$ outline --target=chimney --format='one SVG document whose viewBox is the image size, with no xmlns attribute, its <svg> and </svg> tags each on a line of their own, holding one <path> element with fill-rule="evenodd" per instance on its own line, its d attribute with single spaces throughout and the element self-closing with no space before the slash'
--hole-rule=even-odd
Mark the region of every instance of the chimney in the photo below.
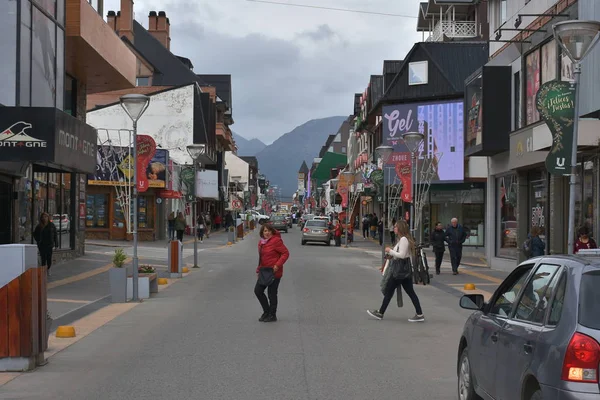
<svg viewBox="0 0 600 400">
<path fill-rule="evenodd" d="M 134 3 L 133 0 L 121 0 L 121 8 L 117 20 L 117 28 L 119 36 L 126 36 L 129 40 L 133 42 L 134 38 L 133 31 L 133 7 Z"/>
<path fill-rule="evenodd" d="M 158 11 L 158 16 L 154 10 L 149 13 L 149 27 L 148 32 L 160 42 L 166 48 L 170 51 L 170 22 L 166 15 L 165 11 Z"/>
<path fill-rule="evenodd" d="M 117 30 L 116 21 L 117 23 L 116 15 L 115 11 L 109 11 L 107 15 L 107 23 L 113 31 L 116 31 Z"/>
</svg>

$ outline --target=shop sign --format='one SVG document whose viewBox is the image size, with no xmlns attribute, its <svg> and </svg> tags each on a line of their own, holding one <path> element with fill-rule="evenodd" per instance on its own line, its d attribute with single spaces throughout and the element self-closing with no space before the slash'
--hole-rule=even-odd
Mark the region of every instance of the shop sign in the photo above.
<svg viewBox="0 0 600 400">
<path fill-rule="evenodd" d="M 393 170 L 396 176 L 394 179 L 388 176 L 387 183 L 396 183 L 396 177 L 399 179 L 402 185 L 401 198 L 403 202 L 412 202 L 412 164 L 411 155 L 408 151 L 403 153 L 393 153 L 388 161 L 387 165 L 393 166 Z"/>
<path fill-rule="evenodd" d="M 149 178 L 155 176 L 154 170 L 146 171 L 146 170 L 156 151 L 156 143 L 152 137 L 148 135 L 137 135 L 137 142 L 136 163 L 138 173 L 136 185 L 139 192 L 146 192 L 149 186 Z M 162 166 L 162 173 L 166 170 L 164 163 Z M 141 173 L 141 171 L 145 171 L 145 173 Z"/>
<path fill-rule="evenodd" d="M 170 199 L 181 199 L 182 197 L 182 193 L 178 191 L 172 190 L 160 190 L 157 192 L 157 196 L 161 198 Z"/>
<path fill-rule="evenodd" d="M 196 179 L 196 197 L 204 199 L 212 199 L 217 200 L 219 199 L 218 182 L 218 171 L 210 170 L 205 170 L 203 171 L 198 171 Z"/>
<path fill-rule="evenodd" d="M 536 106 L 542 118 L 546 123 L 552 134 L 553 138 L 551 148 L 546 159 L 546 168 L 550 174 L 559 175 L 566 175 L 570 173 L 570 163 L 573 144 L 574 124 L 575 112 L 574 108 L 575 104 L 575 86 L 569 83 L 560 81 L 551 81 L 543 84 L 537 94 L 536 99 Z"/>
<path fill-rule="evenodd" d="M 96 165 L 97 131 L 92 127 L 58 109 L 46 107 L 0 107 L 0 161 L 15 161 L 32 160 L 56 165 L 65 169 L 83 173 L 90 173 L 94 170 Z"/>
</svg>

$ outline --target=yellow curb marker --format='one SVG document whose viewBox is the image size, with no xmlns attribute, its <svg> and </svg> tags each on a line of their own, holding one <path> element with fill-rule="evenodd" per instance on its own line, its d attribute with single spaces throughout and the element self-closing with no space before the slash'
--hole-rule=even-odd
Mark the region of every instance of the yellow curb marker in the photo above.
<svg viewBox="0 0 600 400">
<path fill-rule="evenodd" d="M 465 284 L 464 285 L 464 290 L 476 290 L 476 288 L 475 284 L 471 283 L 467 283 Z"/>
<path fill-rule="evenodd" d="M 168 279 L 166 278 L 158 278 L 158 285 L 164 285 L 168 284 Z"/>
<path fill-rule="evenodd" d="M 189 273 L 189 268 L 187 267 L 183 267 L 182 270 L 183 273 Z"/>
<path fill-rule="evenodd" d="M 59 326 L 56 331 L 56 338 L 72 338 L 76 337 L 76 334 L 74 326 Z"/>
</svg>

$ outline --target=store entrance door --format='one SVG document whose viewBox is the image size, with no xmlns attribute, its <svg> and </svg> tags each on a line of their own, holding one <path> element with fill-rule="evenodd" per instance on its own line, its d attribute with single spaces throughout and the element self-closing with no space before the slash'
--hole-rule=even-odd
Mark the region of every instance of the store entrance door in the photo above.
<svg viewBox="0 0 600 400">
<path fill-rule="evenodd" d="M 125 218 L 125 214 L 119 201 L 116 198 L 113 204 L 113 215 L 110 236 L 111 240 L 125 240 L 127 236 L 126 222 Z"/>
<path fill-rule="evenodd" d="M 12 209 L 12 192 L 13 194 L 12 184 L 0 181 L 0 244 L 10 244 L 12 241 Z"/>
</svg>

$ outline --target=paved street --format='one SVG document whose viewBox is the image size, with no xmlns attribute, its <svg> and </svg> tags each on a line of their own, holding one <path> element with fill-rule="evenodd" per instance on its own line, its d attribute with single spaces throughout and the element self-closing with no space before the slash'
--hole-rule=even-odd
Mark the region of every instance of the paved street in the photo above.
<svg viewBox="0 0 600 400">
<path fill-rule="evenodd" d="M 415 313 L 410 304 L 399 310 L 393 301 L 383 322 L 370 319 L 364 310 L 378 307 L 381 300 L 377 257 L 361 248 L 349 249 L 319 246 L 301 246 L 299 229 L 282 236 L 292 252 L 280 288 L 279 321 L 271 324 L 259 323 L 260 308 L 253 294 L 257 234 L 252 234 L 236 245 L 202 253 L 202 268 L 156 296 L 115 319 L 52 358 L 47 366 L 20 376 L 1 388 L 0 399 L 125 399 L 150 398 L 173 399 L 193 398 L 216 399 L 397 399 L 455 399 L 456 376 L 455 371 L 457 338 L 469 313 L 459 309 L 457 295 L 433 286 L 417 287 L 428 322 L 412 324 L 406 320 Z"/>
</svg>

